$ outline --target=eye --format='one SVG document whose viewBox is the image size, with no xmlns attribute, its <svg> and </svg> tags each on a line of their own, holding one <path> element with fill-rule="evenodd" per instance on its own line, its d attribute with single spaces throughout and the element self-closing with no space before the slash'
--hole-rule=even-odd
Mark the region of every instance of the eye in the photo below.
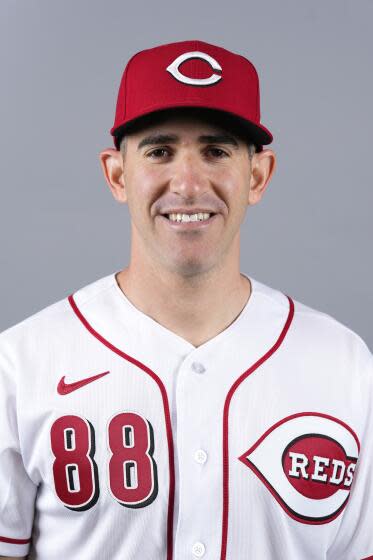
<svg viewBox="0 0 373 560">
<path fill-rule="evenodd" d="M 223 157 L 228 157 L 228 155 L 225 151 L 220 148 L 216 147 L 208 147 L 206 151 L 212 153 L 213 157 L 218 157 L 216 158 L 220 159 Z"/>
<path fill-rule="evenodd" d="M 163 147 L 161 148 L 157 148 L 147 153 L 146 157 L 148 157 L 152 159 L 162 159 L 163 156 L 161 154 L 165 152 L 169 155 L 169 151 L 168 148 Z"/>
</svg>

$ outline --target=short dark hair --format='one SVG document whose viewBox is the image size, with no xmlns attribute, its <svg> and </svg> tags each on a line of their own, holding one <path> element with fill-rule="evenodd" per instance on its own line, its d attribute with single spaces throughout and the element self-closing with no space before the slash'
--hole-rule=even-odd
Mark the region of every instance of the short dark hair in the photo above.
<svg viewBox="0 0 373 560">
<path fill-rule="evenodd" d="M 127 124 L 125 128 L 117 131 L 115 139 L 118 147 L 124 157 L 126 144 L 126 138 L 132 134 L 139 131 L 143 128 L 150 125 L 154 125 L 163 121 L 171 116 L 175 115 L 189 116 L 212 123 L 242 140 L 247 145 L 250 159 L 253 154 L 261 149 L 252 139 L 248 137 L 247 133 L 238 120 L 228 114 L 221 111 L 210 109 L 195 107 L 181 107 L 173 109 L 168 109 L 148 114 L 138 118 L 132 123 Z"/>
</svg>

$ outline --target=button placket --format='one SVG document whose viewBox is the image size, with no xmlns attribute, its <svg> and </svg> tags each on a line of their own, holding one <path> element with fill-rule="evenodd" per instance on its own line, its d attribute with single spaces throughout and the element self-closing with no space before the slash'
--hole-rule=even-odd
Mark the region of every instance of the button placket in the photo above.
<svg viewBox="0 0 373 560">
<path fill-rule="evenodd" d="M 200 542 L 195 542 L 192 548 L 193 555 L 197 558 L 202 558 L 205 553 L 205 548 L 204 544 Z M 204 464 L 207 459 L 207 455 L 205 451 L 200 449 L 195 452 L 194 457 L 196 462 L 200 464 Z M 203 374 L 206 370 L 205 366 L 199 362 L 192 362 L 191 368 L 195 373 L 199 374 Z"/>
<path fill-rule="evenodd" d="M 186 360 L 180 377 L 176 395 L 180 405 L 178 409 L 178 434 L 179 470 L 181 482 L 179 499 L 180 511 L 175 538 L 175 554 L 181 559 L 206 557 L 206 547 L 213 556 L 219 548 L 219 537 L 210 537 L 208 544 L 194 539 L 204 538 L 200 531 L 204 524 L 203 520 L 207 516 L 218 525 L 221 518 L 214 520 L 218 516 L 216 509 L 211 506 L 213 499 L 211 487 L 205 485 L 208 477 L 208 463 L 211 459 L 208 444 L 210 440 L 210 415 L 208 409 L 204 406 L 210 394 L 209 384 L 208 367 L 204 359 L 197 359 L 205 357 L 199 352 L 193 352 L 190 361 Z M 197 498 L 199 505 L 197 513 L 195 502 Z M 184 547 L 187 542 L 191 543 L 188 548 Z M 215 398 L 211 399 L 215 406 Z M 190 492 L 192 486 L 194 491 Z"/>
</svg>

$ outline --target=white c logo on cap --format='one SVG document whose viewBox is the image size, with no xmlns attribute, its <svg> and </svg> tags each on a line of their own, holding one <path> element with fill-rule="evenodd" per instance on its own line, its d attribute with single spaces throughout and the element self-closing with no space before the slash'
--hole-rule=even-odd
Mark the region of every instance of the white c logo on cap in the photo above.
<svg viewBox="0 0 373 560">
<path fill-rule="evenodd" d="M 198 85 L 202 86 L 214 84 L 220 80 L 223 76 L 213 73 L 210 77 L 201 79 L 193 78 L 188 77 L 182 74 L 179 70 L 179 66 L 185 61 L 194 58 L 199 58 L 204 60 L 210 64 L 213 70 L 223 71 L 220 65 L 214 58 L 207 54 L 199 51 L 195 51 L 182 54 L 177 58 L 168 66 L 166 70 L 172 74 L 177 80 L 183 83 L 191 85 Z"/>
</svg>

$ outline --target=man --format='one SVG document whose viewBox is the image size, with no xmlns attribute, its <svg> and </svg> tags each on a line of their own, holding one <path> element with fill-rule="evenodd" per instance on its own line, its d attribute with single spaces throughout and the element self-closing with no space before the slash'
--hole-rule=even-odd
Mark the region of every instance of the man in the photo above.
<svg viewBox="0 0 373 560">
<path fill-rule="evenodd" d="M 128 63 L 120 84 L 113 134 L 116 149 L 102 150 L 100 159 L 107 182 L 117 202 L 128 204 L 131 218 L 131 257 L 128 267 L 98 280 L 0 334 L 1 403 L 0 480 L 0 553 L 14 558 L 112 560 L 230 559 L 293 560 L 305 559 L 354 560 L 373 558 L 372 512 L 373 508 L 373 356 L 362 338 L 342 324 L 239 271 L 240 230 L 247 208 L 260 202 L 275 168 L 275 153 L 262 147 L 271 143 L 272 135 L 260 122 L 259 81 L 254 67 L 245 57 L 198 40 L 162 45 L 137 53 Z"/>
</svg>

